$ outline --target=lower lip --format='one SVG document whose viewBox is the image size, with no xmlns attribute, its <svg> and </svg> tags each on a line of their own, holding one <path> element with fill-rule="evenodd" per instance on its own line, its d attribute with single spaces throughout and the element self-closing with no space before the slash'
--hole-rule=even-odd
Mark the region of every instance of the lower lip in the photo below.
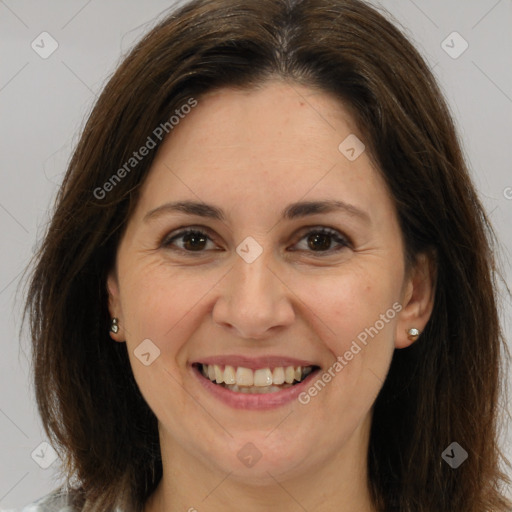
<svg viewBox="0 0 512 512">
<path fill-rule="evenodd" d="M 191 370 L 194 375 L 205 389 L 218 399 L 233 408 L 242 409 L 254 409 L 258 410 L 273 409 L 293 401 L 297 399 L 297 396 L 307 388 L 309 381 L 320 371 L 319 367 L 299 383 L 283 390 L 270 393 L 256 394 L 250 394 L 233 391 L 214 383 L 202 375 L 199 369 L 195 366 L 190 366 Z"/>
</svg>

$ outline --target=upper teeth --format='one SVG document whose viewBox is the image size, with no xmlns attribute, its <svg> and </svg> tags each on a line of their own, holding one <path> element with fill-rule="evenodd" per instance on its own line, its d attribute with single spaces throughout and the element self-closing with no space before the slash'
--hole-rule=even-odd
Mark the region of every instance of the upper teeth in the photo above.
<svg viewBox="0 0 512 512">
<path fill-rule="evenodd" d="M 212 381 L 217 383 L 234 384 L 238 386 L 253 386 L 262 387 L 286 383 L 291 384 L 295 381 L 300 381 L 312 371 L 312 367 L 290 366 L 285 367 L 265 368 L 253 370 L 248 368 L 225 365 L 223 369 L 220 365 L 212 365 L 202 364 L 201 367 L 203 375 Z"/>
</svg>

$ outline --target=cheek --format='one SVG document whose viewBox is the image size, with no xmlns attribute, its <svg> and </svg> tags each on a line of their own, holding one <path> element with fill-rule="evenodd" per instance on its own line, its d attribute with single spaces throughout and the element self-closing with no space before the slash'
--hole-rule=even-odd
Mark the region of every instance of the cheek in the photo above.
<svg viewBox="0 0 512 512">
<path fill-rule="evenodd" d="M 371 408 L 385 380 L 394 350 L 394 336 L 397 310 L 393 309 L 394 286 L 383 286 L 383 279 L 375 286 L 358 275 L 353 274 L 349 277 L 317 279 L 309 287 L 307 304 L 315 314 L 310 317 L 317 335 L 321 336 L 321 343 L 330 353 L 332 358 L 330 363 L 300 398 L 299 403 L 304 404 L 314 400 L 333 400 L 328 407 L 316 409 L 321 421 L 354 427 L 359 424 Z M 327 394 L 323 394 L 324 387 L 332 390 Z"/>
<path fill-rule="evenodd" d="M 399 294 L 398 277 L 395 281 L 390 272 L 386 277 L 382 271 L 378 274 L 368 272 L 355 271 L 340 275 L 311 279 L 306 288 L 308 292 L 304 300 L 305 305 L 315 314 L 310 316 L 324 347 L 328 349 L 332 357 L 331 374 L 335 374 L 337 378 L 332 379 L 334 385 L 340 389 L 358 386 L 374 388 L 374 384 L 382 384 L 388 369 L 393 352 L 397 311 L 401 306 L 397 301 Z"/>
<path fill-rule="evenodd" d="M 161 340 L 181 322 L 194 308 L 209 291 L 213 289 L 217 280 L 214 275 L 198 270 L 189 270 L 166 265 L 160 262 L 152 262 L 146 265 L 132 265 L 126 275 L 122 294 L 123 300 L 122 307 L 123 313 L 126 317 L 125 323 L 132 335 L 136 334 L 148 337 L 152 336 Z"/>
<path fill-rule="evenodd" d="M 380 319 L 380 315 L 385 313 L 399 297 L 399 287 L 391 275 L 383 276 L 381 271 L 380 275 L 367 271 L 350 270 L 336 275 L 313 276 L 300 286 L 308 292 L 303 297 L 304 302 L 324 323 L 326 328 L 337 339 L 341 342 L 353 338 Z M 379 324 L 379 330 L 386 330 Z"/>
<path fill-rule="evenodd" d="M 161 415 L 165 415 L 171 402 L 173 409 L 189 407 L 181 391 L 183 383 L 179 368 L 185 363 L 186 357 L 184 348 L 206 314 L 205 307 L 208 301 L 208 293 L 214 289 L 220 277 L 214 272 L 203 272 L 199 268 L 187 269 L 170 266 L 164 262 L 155 261 L 140 263 L 132 261 L 126 261 L 124 268 L 120 266 L 120 275 L 124 276 L 122 283 L 122 305 L 126 334 L 126 342 L 133 373 L 140 390 L 150 407 Z M 139 347 L 145 346 L 144 352 L 150 352 L 150 365 L 146 367 L 137 354 L 143 354 Z M 149 339 L 157 348 L 146 344 Z M 168 419 L 168 423 L 172 424 L 176 419 Z M 160 392 L 164 388 L 166 393 Z"/>
</svg>

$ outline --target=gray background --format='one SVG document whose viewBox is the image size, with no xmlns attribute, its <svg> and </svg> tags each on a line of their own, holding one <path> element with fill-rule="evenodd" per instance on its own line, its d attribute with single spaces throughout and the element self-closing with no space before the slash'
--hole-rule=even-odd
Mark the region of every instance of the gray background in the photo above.
<svg viewBox="0 0 512 512">
<path fill-rule="evenodd" d="M 174 2 L 160 0 L 52 1 L 0 0 L 0 106 L 1 110 L 0 137 L 0 223 L 2 235 L 0 245 L 0 326 L 2 334 L 0 365 L 0 508 L 21 506 L 45 494 L 56 485 L 54 465 L 44 470 L 30 457 L 35 448 L 42 462 L 51 460 L 51 452 L 38 447 L 45 439 L 34 403 L 29 370 L 29 348 L 26 334 L 19 336 L 23 290 L 17 291 L 22 273 L 48 218 L 48 211 L 85 118 L 99 92 L 123 55 L 139 37 L 153 25 L 154 19 Z M 512 128 L 512 0 L 383 0 L 374 4 L 385 7 L 405 29 L 432 66 L 456 117 L 474 178 L 502 244 L 501 260 L 506 281 L 511 283 L 510 251 L 512 247 L 512 178 L 510 152 Z M 455 30 L 469 43 L 468 49 L 455 60 L 445 52 L 441 43 Z M 41 58 L 30 45 L 44 30 L 58 42 L 58 49 L 46 59 Z M 504 297 L 503 317 L 508 340 L 512 331 L 510 298 Z M 512 436 L 510 429 L 502 441 L 505 452 L 511 457 Z M 452 52 L 460 50 L 462 41 L 448 38 Z"/>
</svg>

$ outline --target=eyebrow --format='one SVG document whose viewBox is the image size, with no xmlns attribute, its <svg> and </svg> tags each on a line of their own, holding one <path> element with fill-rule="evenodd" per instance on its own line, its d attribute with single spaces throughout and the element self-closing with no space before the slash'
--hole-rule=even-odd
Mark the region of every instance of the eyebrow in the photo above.
<svg viewBox="0 0 512 512">
<path fill-rule="evenodd" d="M 318 214 L 341 211 L 351 216 L 359 218 L 367 223 L 371 223 L 371 219 L 367 212 L 360 209 L 353 205 L 337 200 L 326 200 L 324 201 L 305 201 L 293 203 L 289 205 L 282 211 L 281 216 L 283 219 L 290 220 Z M 186 200 L 166 203 L 148 212 L 144 217 L 144 222 L 160 217 L 165 214 L 179 212 L 200 217 L 213 219 L 225 222 L 226 217 L 222 209 L 215 206 L 200 202 Z"/>
</svg>

